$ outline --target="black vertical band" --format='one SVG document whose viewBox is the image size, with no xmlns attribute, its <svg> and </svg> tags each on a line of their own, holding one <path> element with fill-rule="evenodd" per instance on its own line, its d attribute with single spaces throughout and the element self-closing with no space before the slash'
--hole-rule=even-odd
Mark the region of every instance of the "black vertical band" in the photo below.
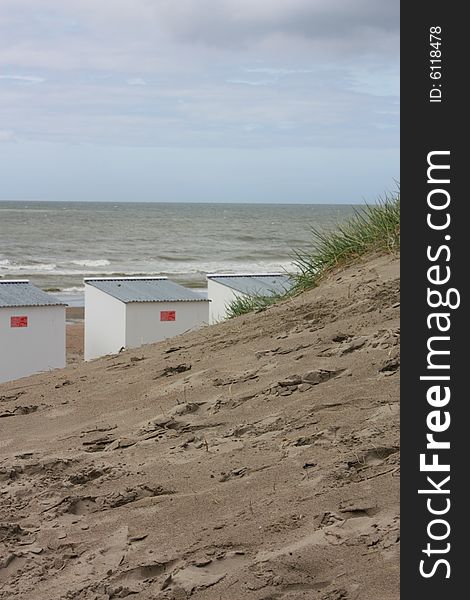
<svg viewBox="0 0 470 600">
<path fill-rule="evenodd" d="M 401 119 L 402 300 L 401 307 L 402 331 L 402 372 L 401 395 L 402 465 L 401 483 L 402 531 L 401 598 L 417 599 L 458 598 L 466 588 L 468 523 L 466 494 L 470 435 L 470 423 L 467 418 L 470 401 L 466 378 L 470 375 L 470 351 L 467 306 L 470 252 L 467 245 L 470 240 L 467 215 L 470 198 L 463 185 L 469 170 L 465 164 L 468 153 L 465 139 L 469 128 L 464 103 L 468 69 L 464 59 L 468 25 L 458 4 L 431 0 L 425 3 L 402 3 L 401 26 Z"/>
</svg>

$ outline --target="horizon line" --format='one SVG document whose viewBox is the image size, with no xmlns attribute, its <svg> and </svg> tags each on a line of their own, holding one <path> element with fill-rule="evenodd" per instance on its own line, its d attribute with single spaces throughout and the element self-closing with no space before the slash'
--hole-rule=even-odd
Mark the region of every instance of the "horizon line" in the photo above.
<svg viewBox="0 0 470 600">
<path fill-rule="evenodd" d="M 240 205 L 281 205 L 285 206 L 302 205 L 308 205 L 329 206 L 333 205 L 342 206 L 348 206 L 358 204 L 366 204 L 365 200 L 353 202 L 281 202 L 259 201 L 242 201 L 238 202 L 228 201 L 185 201 L 181 200 L 169 201 L 161 201 L 157 200 L 151 201 L 135 201 L 113 200 L 46 200 L 34 199 L 22 200 L 0 199 L 0 203 L 56 203 L 71 204 L 75 203 L 86 204 L 201 204 Z"/>
</svg>

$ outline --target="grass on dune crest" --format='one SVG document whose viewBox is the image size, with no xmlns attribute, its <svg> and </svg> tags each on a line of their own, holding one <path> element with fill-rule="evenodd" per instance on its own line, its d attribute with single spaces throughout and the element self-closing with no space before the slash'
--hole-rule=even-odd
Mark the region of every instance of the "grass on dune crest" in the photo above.
<svg viewBox="0 0 470 600">
<path fill-rule="evenodd" d="M 355 210 L 353 216 L 344 224 L 329 232 L 324 232 L 316 228 L 312 228 L 313 243 L 310 251 L 297 251 L 293 262 L 298 271 L 292 275 L 295 281 L 294 292 L 300 292 L 315 287 L 323 277 L 337 267 L 348 265 L 366 254 L 374 252 L 397 253 L 400 248 L 400 195 L 381 198 L 375 205 L 367 205 Z"/>
<path fill-rule="evenodd" d="M 295 252 L 293 263 L 297 271 L 290 274 L 294 282 L 293 288 L 288 292 L 267 297 L 262 296 L 240 297 L 234 300 L 228 307 L 228 319 L 237 316 L 251 312 L 263 310 L 269 306 L 317 286 L 321 279 L 336 268 L 351 264 L 364 255 L 375 252 L 398 253 L 400 248 L 400 196 L 398 192 L 395 196 L 387 196 L 374 204 L 355 209 L 353 216 L 347 221 L 332 231 L 325 232 L 312 227 L 312 245 L 310 249 Z"/>
</svg>

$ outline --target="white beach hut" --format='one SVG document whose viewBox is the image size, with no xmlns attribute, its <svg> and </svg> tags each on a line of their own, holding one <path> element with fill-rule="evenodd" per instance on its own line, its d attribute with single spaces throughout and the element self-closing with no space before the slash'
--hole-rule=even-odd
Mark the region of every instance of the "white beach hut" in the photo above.
<svg viewBox="0 0 470 600">
<path fill-rule="evenodd" d="M 225 319 L 227 316 L 227 309 L 231 302 L 238 298 L 244 298 L 256 296 L 268 297 L 274 294 L 285 292 L 292 287 L 293 283 L 288 275 L 280 273 L 259 273 L 251 274 L 241 273 L 229 274 L 218 273 L 207 275 L 208 297 L 210 300 L 210 309 L 209 322 L 213 324 Z"/>
<path fill-rule="evenodd" d="M 36 287 L 27 280 L 0 280 L 0 382 L 9 381 L 35 373 L 65 367 L 66 361 L 65 338 L 65 304 L 58 299 Z"/>
<path fill-rule="evenodd" d="M 209 311 L 209 301 L 203 295 L 170 281 L 165 277 L 124 277 L 120 278 L 85 278 L 85 341 L 84 356 L 86 361 L 108 354 L 118 353 L 122 348 L 130 348 L 156 342 L 196 328 L 208 323 Z"/>
</svg>

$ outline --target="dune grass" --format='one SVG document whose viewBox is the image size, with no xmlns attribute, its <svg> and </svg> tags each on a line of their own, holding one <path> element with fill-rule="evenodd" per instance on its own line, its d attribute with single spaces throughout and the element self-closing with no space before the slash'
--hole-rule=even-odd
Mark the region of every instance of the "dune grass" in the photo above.
<svg viewBox="0 0 470 600">
<path fill-rule="evenodd" d="M 323 277 L 336 268 L 350 264 L 366 254 L 374 252 L 397 253 L 400 248 L 400 195 L 381 198 L 375 205 L 367 205 L 355 210 L 353 216 L 344 224 L 340 225 L 333 231 L 325 232 L 315 228 L 311 229 L 313 238 L 311 250 L 295 252 L 293 264 L 297 268 L 297 272 L 292 275 L 295 281 L 294 291 L 297 293 L 315 287 Z"/>
<path fill-rule="evenodd" d="M 239 296 L 230 303 L 227 308 L 227 319 L 231 318 L 252 312 L 261 311 L 285 298 L 287 294 L 274 294 L 276 295 L 269 296 L 255 295 L 247 297 L 243 296 Z"/>
<path fill-rule="evenodd" d="M 398 253 L 400 248 L 400 193 L 393 196 L 387 196 L 373 205 L 366 205 L 354 210 L 353 217 L 332 231 L 326 232 L 312 226 L 312 244 L 310 249 L 295 251 L 293 263 L 297 271 L 289 274 L 294 282 L 293 288 L 288 292 L 267 297 L 261 296 L 239 297 L 228 306 L 228 318 L 265 309 L 269 306 L 317 286 L 321 279 L 336 268 L 351 264 L 366 254 L 375 252 Z"/>
</svg>

